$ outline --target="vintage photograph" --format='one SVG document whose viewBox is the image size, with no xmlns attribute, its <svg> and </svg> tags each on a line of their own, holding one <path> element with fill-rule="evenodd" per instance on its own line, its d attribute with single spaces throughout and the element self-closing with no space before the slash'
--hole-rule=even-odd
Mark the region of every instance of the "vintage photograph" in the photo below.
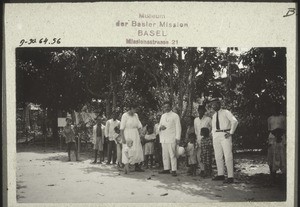
<svg viewBox="0 0 300 207">
<path fill-rule="evenodd" d="M 200 46 L 190 47 L 17 47 L 15 51 L 16 122 L 16 137 L 8 137 L 16 140 L 16 198 L 18 203 L 188 203 L 233 202 L 278 202 L 287 201 L 287 156 L 286 148 L 289 144 L 286 137 L 287 95 L 287 47 L 204 47 Z"/>
</svg>

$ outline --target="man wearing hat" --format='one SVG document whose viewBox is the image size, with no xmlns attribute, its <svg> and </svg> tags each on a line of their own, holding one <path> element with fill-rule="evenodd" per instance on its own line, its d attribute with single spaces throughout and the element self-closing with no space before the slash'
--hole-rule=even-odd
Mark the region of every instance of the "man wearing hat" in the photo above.
<svg viewBox="0 0 300 207">
<path fill-rule="evenodd" d="M 221 108 L 221 104 L 219 98 L 213 98 L 210 102 L 212 108 L 215 112 L 212 118 L 212 125 L 213 145 L 215 154 L 215 158 L 217 166 L 218 175 L 212 179 L 215 180 L 225 180 L 224 183 L 233 183 L 233 165 L 232 142 L 232 136 L 237 128 L 238 122 L 234 115 L 229 111 Z M 223 155 L 225 158 L 225 163 L 227 168 L 227 172 L 228 176 L 226 180 L 224 174 L 224 166 Z"/>
</svg>

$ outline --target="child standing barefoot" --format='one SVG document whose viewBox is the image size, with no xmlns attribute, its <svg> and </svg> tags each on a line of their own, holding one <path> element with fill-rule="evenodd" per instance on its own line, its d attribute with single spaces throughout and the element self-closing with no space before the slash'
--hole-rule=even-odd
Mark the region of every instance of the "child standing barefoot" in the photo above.
<svg viewBox="0 0 300 207">
<path fill-rule="evenodd" d="M 201 160 L 204 166 L 204 177 L 211 177 L 212 171 L 212 160 L 213 148 L 212 139 L 209 135 L 209 129 L 207 128 L 201 128 L 200 135 L 202 136 L 200 148 L 201 148 Z"/>
<path fill-rule="evenodd" d="M 148 167 L 149 161 L 150 159 L 150 168 L 152 168 L 153 164 L 154 145 L 154 142 L 156 138 L 156 136 L 154 132 L 154 126 L 152 124 L 148 124 L 147 127 L 147 131 L 145 137 L 145 165 L 147 169 Z"/>
<path fill-rule="evenodd" d="M 71 150 L 73 147 L 76 158 L 76 161 L 78 161 L 78 157 L 77 148 L 75 140 L 75 134 L 73 125 L 71 125 L 72 121 L 72 119 L 68 117 L 67 119 L 66 117 L 66 123 L 67 123 L 63 130 L 63 136 L 65 137 L 67 145 L 68 157 L 68 161 L 71 161 Z"/>
<path fill-rule="evenodd" d="M 123 145 L 124 149 L 123 150 L 124 156 L 122 157 L 122 161 L 125 166 L 124 169 L 124 173 L 127 174 L 130 172 L 129 165 L 130 164 L 134 164 L 133 160 L 132 160 L 134 152 L 132 147 L 133 145 L 133 141 L 130 139 L 129 138 L 126 142 L 126 145 Z"/>
<path fill-rule="evenodd" d="M 190 133 L 188 138 L 189 140 L 189 141 L 186 148 L 188 159 L 188 164 L 190 168 L 188 172 L 190 172 L 187 174 L 194 176 L 196 175 L 197 164 L 196 151 L 196 135 L 194 133 Z"/>
<path fill-rule="evenodd" d="M 94 145 L 94 149 L 95 157 L 93 162 L 92 163 L 92 164 L 96 164 L 97 162 L 97 156 L 99 152 L 100 158 L 99 163 L 101 163 L 101 160 L 104 159 L 103 153 L 104 135 L 104 131 L 105 127 L 102 125 L 102 121 L 103 121 L 101 116 L 98 116 L 96 120 L 97 120 L 97 124 L 93 126 L 93 128 L 92 141 Z"/>
<path fill-rule="evenodd" d="M 120 133 L 120 131 L 119 127 L 115 127 L 114 130 L 115 131 L 114 138 L 115 141 L 117 146 L 117 163 L 119 168 L 120 168 L 124 167 L 122 165 L 122 141 Z"/>
</svg>

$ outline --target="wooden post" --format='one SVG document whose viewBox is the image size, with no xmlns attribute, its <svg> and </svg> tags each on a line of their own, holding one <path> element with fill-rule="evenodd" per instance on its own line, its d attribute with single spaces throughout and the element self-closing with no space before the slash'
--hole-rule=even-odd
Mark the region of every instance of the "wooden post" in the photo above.
<svg viewBox="0 0 300 207">
<path fill-rule="evenodd" d="M 43 135 L 44 137 L 44 147 L 46 150 L 47 142 L 47 135 Z"/>
<path fill-rule="evenodd" d="M 59 135 L 59 140 L 60 150 L 62 150 L 62 137 L 60 133 Z"/>
<path fill-rule="evenodd" d="M 77 156 L 79 160 L 80 150 L 80 142 L 81 144 L 80 137 L 82 136 L 78 136 L 78 142 L 77 146 L 78 144 L 77 149 L 78 147 L 77 152 Z"/>
</svg>

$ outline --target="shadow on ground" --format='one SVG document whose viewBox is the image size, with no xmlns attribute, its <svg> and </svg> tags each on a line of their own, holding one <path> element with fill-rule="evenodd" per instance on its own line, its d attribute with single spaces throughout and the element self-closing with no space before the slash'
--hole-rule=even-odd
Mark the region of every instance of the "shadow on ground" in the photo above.
<svg viewBox="0 0 300 207">
<path fill-rule="evenodd" d="M 159 169 L 146 170 L 145 172 L 132 172 L 127 175 L 123 173 L 122 169 L 118 169 L 115 165 L 96 164 L 92 165 L 88 163 L 93 159 L 93 151 L 83 152 L 80 155 L 80 160 L 85 163 L 79 167 L 86 174 L 101 172 L 101 176 L 112 178 L 122 177 L 129 179 L 134 179 L 144 183 L 156 181 L 155 188 L 162 189 L 166 192 L 166 194 L 160 196 L 167 196 L 168 190 L 175 190 L 193 196 L 202 196 L 214 201 L 233 201 L 232 195 L 239 199 L 234 199 L 234 201 L 284 201 L 286 198 L 286 189 L 284 183 L 285 178 L 281 178 L 281 182 L 275 183 L 271 183 L 269 174 L 265 172 L 261 173 L 250 174 L 246 172 L 255 167 L 258 168 L 262 165 L 266 165 L 266 159 L 262 156 L 257 154 L 253 155 L 235 155 L 235 183 L 233 184 L 223 184 L 222 181 L 213 181 L 210 179 L 204 179 L 199 176 L 192 177 L 186 175 L 186 168 L 182 168 L 178 170 L 178 176 L 174 177 L 167 175 L 158 174 Z M 18 152 L 26 153 L 26 152 L 43 154 L 48 155 L 52 153 L 54 154 L 37 160 L 45 162 L 49 161 L 68 162 L 67 152 L 53 148 L 30 147 L 28 148 L 23 146 L 18 148 Z M 281 193 L 275 196 L 266 198 L 262 195 L 253 195 L 254 191 L 258 189 L 261 191 L 267 191 L 279 189 Z M 17 183 L 17 189 L 20 190 L 27 187 L 21 183 Z M 85 180 L 79 180 L 78 182 L 85 182 Z"/>
<path fill-rule="evenodd" d="M 112 178 L 121 177 L 138 180 L 145 183 L 155 181 L 160 181 L 155 187 L 166 191 L 175 190 L 193 196 L 203 196 L 210 200 L 229 202 L 233 202 L 232 194 L 236 196 L 239 199 L 234 199 L 234 201 L 285 201 L 285 191 L 279 183 L 270 185 L 268 174 L 259 174 L 251 176 L 241 173 L 236 173 L 236 178 L 234 184 L 225 184 L 221 181 L 212 181 L 211 178 L 204 179 L 199 176 L 191 177 L 192 176 L 187 176 L 184 169 L 179 170 L 177 178 L 170 175 L 164 175 L 158 174 L 158 169 L 151 170 L 147 170 L 144 172 L 132 172 L 129 174 L 124 174 L 122 170 L 114 166 L 100 165 L 85 167 L 81 169 L 87 174 L 92 173 L 96 173 L 101 171 L 101 175 Z M 254 195 L 248 192 L 254 191 L 260 188 L 263 190 L 268 190 L 276 188 L 281 188 L 281 192 L 280 196 L 269 198 L 262 197 L 256 200 Z"/>
<path fill-rule="evenodd" d="M 27 188 L 27 186 L 23 184 L 25 182 L 21 181 L 17 181 L 17 188 L 16 186 L 17 191 L 17 195 L 16 196 L 17 200 L 23 198 L 25 198 L 25 196 L 21 195 L 21 194 L 25 193 L 21 190 Z"/>
</svg>

